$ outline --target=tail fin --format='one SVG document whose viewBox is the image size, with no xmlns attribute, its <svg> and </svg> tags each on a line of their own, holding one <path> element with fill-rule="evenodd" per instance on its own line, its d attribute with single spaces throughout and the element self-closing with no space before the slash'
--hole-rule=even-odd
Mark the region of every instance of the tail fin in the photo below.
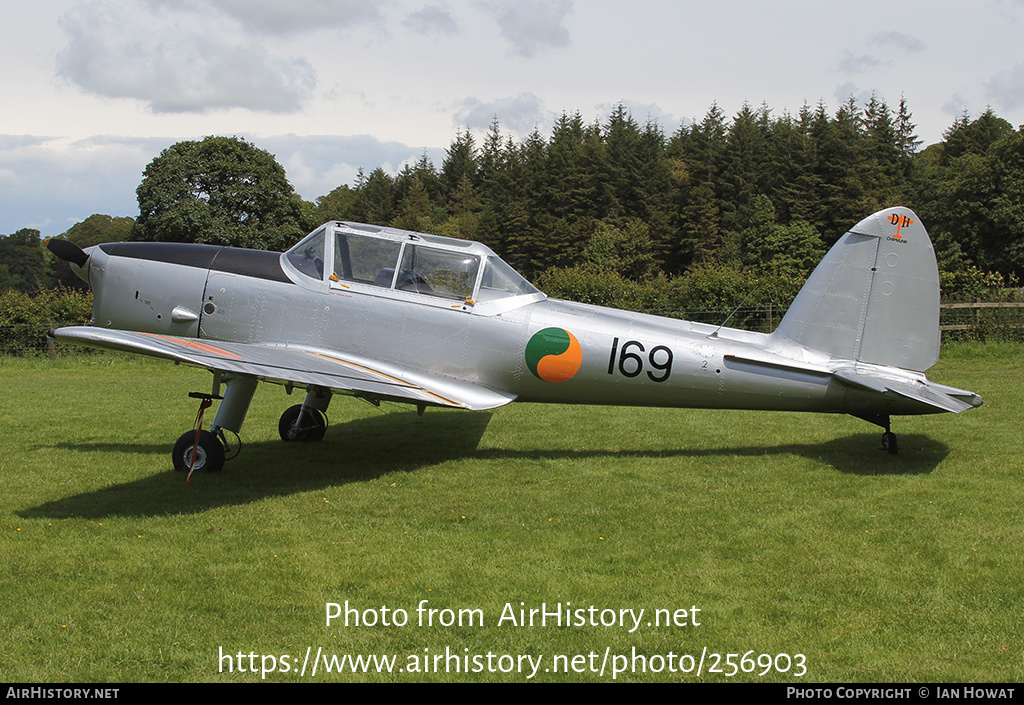
<svg viewBox="0 0 1024 705">
<path fill-rule="evenodd" d="M 801 345 L 823 351 L 837 357 L 925 372 L 939 359 L 939 285 L 937 264 L 930 239 L 918 216 L 908 208 L 898 207 L 881 211 L 860 221 L 836 243 L 813 272 L 787 312 L 775 333 Z"/>
</svg>

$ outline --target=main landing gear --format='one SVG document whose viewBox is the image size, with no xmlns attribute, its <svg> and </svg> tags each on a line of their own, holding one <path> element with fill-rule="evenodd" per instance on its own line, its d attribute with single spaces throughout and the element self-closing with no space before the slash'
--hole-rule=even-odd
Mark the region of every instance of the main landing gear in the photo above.
<svg viewBox="0 0 1024 705">
<path fill-rule="evenodd" d="M 198 430 L 198 441 L 196 431 L 188 431 L 181 436 L 175 444 L 172 454 L 175 470 L 181 472 L 193 471 L 203 473 L 211 473 L 221 470 L 226 459 L 226 448 L 220 437 L 207 430 Z"/>
<path fill-rule="evenodd" d="M 324 412 L 311 406 L 295 405 L 286 410 L 279 419 L 279 433 L 282 440 L 286 442 L 317 442 L 323 439 L 327 426 L 327 418 Z"/>
<path fill-rule="evenodd" d="M 231 373 L 215 373 L 213 394 L 190 393 L 190 397 L 203 399 L 194 429 L 183 434 L 175 444 L 171 455 L 175 471 L 211 473 L 221 471 L 226 460 L 238 454 L 240 446 L 232 452 L 226 440 L 224 432 L 239 433 L 258 383 L 255 376 Z M 327 426 L 327 410 L 332 396 L 329 390 L 321 388 L 309 388 L 302 404 L 292 406 L 283 413 L 279 422 L 279 433 L 283 441 L 315 442 L 323 439 Z M 212 405 L 212 399 L 221 399 L 214 419 L 208 430 L 202 430 L 202 413 Z M 225 385 L 223 397 L 218 394 L 221 384 Z"/>
</svg>

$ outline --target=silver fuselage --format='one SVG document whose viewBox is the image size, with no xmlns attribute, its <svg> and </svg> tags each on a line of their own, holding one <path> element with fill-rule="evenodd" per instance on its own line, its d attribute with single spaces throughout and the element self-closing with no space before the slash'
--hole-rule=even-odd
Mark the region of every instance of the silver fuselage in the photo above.
<svg viewBox="0 0 1024 705">
<path fill-rule="evenodd" d="M 443 299 L 427 294 L 302 275 L 280 254 L 191 245 L 151 243 L 122 243 L 91 248 L 90 281 L 94 290 L 94 326 L 221 342 L 279 346 L 344 354 L 349 361 L 386 362 L 389 367 L 477 385 L 530 402 L 708 408 L 761 409 L 869 414 L 919 414 L 937 410 L 908 399 L 888 399 L 835 381 L 829 373 L 838 366 L 856 366 L 909 383 L 925 378 L 922 373 L 843 360 L 796 344 L 779 335 L 768 335 L 552 299 L 538 292 L 481 303 Z M 571 358 L 563 378 L 545 380 L 529 363 L 527 348 L 541 331 L 567 331 L 578 343 L 578 365 Z"/>
</svg>

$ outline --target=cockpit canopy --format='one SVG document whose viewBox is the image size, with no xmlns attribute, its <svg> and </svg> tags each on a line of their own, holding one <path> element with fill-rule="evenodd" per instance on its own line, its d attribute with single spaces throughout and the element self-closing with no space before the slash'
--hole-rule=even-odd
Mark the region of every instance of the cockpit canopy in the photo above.
<svg viewBox="0 0 1024 705">
<path fill-rule="evenodd" d="M 348 284 L 422 294 L 440 299 L 473 305 L 527 295 L 543 295 L 488 248 L 480 243 L 389 228 L 345 222 L 331 222 L 322 226 L 301 241 L 285 254 L 285 259 L 302 275 L 334 287 L 352 288 Z"/>
</svg>

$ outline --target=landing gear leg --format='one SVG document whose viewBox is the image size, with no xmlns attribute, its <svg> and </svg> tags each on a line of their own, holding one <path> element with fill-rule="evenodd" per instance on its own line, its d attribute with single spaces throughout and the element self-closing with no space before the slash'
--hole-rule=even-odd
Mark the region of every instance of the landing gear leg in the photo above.
<svg viewBox="0 0 1024 705">
<path fill-rule="evenodd" d="M 224 395 L 209 430 L 201 430 L 202 411 L 211 404 L 213 398 L 219 398 L 215 389 L 213 395 L 190 395 L 205 399 L 196 423 L 200 431 L 192 430 L 182 435 L 176 443 L 172 452 L 172 458 L 175 470 L 185 472 L 191 470 L 206 473 L 219 472 L 223 467 L 227 455 L 223 438 L 223 429 L 238 435 L 259 381 L 253 376 L 227 373 L 220 378 L 225 385 Z"/>
<path fill-rule="evenodd" d="M 326 412 L 332 396 L 330 391 L 322 388 L 309 388 L 303 404 L 290 407 L 282 415 L 279 422 L 279 433 L 282 440 L 286 442 L 317 442 L 323 439 L 327 426 L 327 419 Z"/>
</svg>

